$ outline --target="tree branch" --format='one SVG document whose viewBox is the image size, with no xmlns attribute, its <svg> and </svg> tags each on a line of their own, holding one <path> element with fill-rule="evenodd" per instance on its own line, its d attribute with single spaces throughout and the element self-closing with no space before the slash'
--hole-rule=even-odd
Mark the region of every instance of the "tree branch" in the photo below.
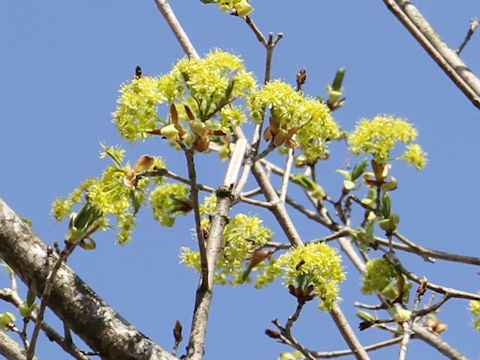
<svg viewBox="0 0 480 360">
<path fill-rule="evenodd" d="M 154 343 L 124 319 L 111 308 L 68 267 L 64 264 L 60 268 L 54 281 L 48 301 L 48 306 L 55 313 L 87 344 L 98 352 L 103 359 L 126 359 L 151 360 L 155 359 L 170 360 L 178 359 Z M 0 256 L 38 297 L 42 294 L 48 272 L 46 264 L 47 254 L 47 245 L 39 239 L 21 219 L 4 201 L 0 198 Z"/>
<path fill-rule="evenodd" d="M 4 331 L 0 331 L 0 354 L 4 356 L 9 360 L 26 360 L 25 351 L 21 345 L 15 341 Z"/>
<path fill-rule="evenodd" d="M 450 78 L 464 94 L 476 107 L 480 109 L 480 80 L 467 66 L 459 56 L 457 52 L 449 47 L 438 34 L 413 4 L 410 0 L 383 0 L 386 5 L 389 9 L 406 28 L 427 52 L 430 56 Z"/>
<path fill-rule="evenodd" d="M 154 0 L 157 6 L 160 11 L 185 52 L 191 59 L 198 59 L 199 56 L 186 33 L 176 17 L 174 13 L 167 0 Z"/>
<path fill-rule="evenodd" d="M 352 351 L 354 356 L 358 359 L 366 360 L 370 358 L 360 342 L 359 341 L 339 305 L 336 302 L 330 312 L 330 314 L 337 327 L 340 331 L 344 339 Z"/>
<path fill-rule="evenodd" d="M 212 300 L 217 260 L 223 241 L 223 235 L 226 224 L 227 226 L 230 207 L 233 200 L 232 185 L 236 182 L 246 147 L 246 141 L 241 141 L 235 148 L 230 162 L 226 172 L 223 184 L 217 191 L 217 203 L 215 212 L 212 216 L 210 229 L 205 251 L 205 256 L 207 269 L 206 274 L 203 274 L 201 280 L 196 296 L 196 300 L 188 349 L 187 354 L 188 359 L 198 360 L 203 358 L 205 345 L 209 313 Z"/>
<path fill-rule="evenodd" d="M 424 341 L 429 344 L 440 352 L 446 356 L 451 359 L 460 360 L 468 360 L 468 357 L 452 347 L 438 336 L 433 334 L 423 327 L 415 324 L 412 324 L 412 331 L 414 331 L 416 337 Z"/>
</svg>

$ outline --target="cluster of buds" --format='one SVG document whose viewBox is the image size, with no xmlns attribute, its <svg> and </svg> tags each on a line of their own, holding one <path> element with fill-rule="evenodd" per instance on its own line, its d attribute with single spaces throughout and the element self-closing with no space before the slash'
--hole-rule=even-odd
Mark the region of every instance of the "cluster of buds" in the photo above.
<svg viewBox="0 0 480 360">
<path fill-rule="evenodd" d="M 194 150 L 200 152 L 204 152 L 208 150 L 210 145 L 210 136 L 222 136 L 225 138 L 225 142 L 229 142 L 229 139 L 225 131 L 217 129 L 211 129 L 209 125 L 205 122 L 197 119 L 195 115 L 187 105 L 183 106 L 189 120 L 189 127 L 194 138 L 193 145 Z M 172 142 L 182 142 L 188 137 L 188 131 L 179 121 L 178 111 L 175 104 L 171 104 L 169 113 L 170 123 L 162 128 L 148 131 L 145 133 L 156 135 L 160 135 Z"/>
<path fill-rule="evenodd" d="M 137 161 L 134 167 L 132 168 L 129 166 L 123 167 L 126 174 L 124 178 L 124 184 L 133 190 L 135 189 L 137 185 L 140 178 L 140 174 L 149 169 L 153 165 L 154 161 L 153 157 L 146 155 L 142 155 Z"/>
<path fill-rule="evenodd" d="M 295 127 L 289 129 L 286 124 L 281 125 L 279 126 L 278 122 L 272 117 L 270 117 L 269 122 L 269 126 L 265 130 L 263 136 L 266 141 L 270 141 L 277 147 L 284 145 L 289 148 L 298 148 L 299 144 L 292 138 L 301 128 Z"/>
<path fill-rule="evenodd" d="M 98 221 L 103 215 L 102 211 L 98 207 L 91 203 L 87 199 L 86 203 L 78 213 L 72 213 L 70 219 L 66 241 L 71 244 L 79 244 L 83 249 L 92 250 L 96 248 L 96 243 L 90 236 L 99 229 Z"/>
<path fill-rule="evenodd" d="M 289 284 L 287 288 L 288 288 L 290 294 L 297 298 L 298 302 L 302 304 L 303 304 L 314 299 L 316 295 L 314 291 L 314 285 L 312 284 L 308 285 L 306 288 L 298 287 L 293 286 L 295 285 Z"/>
</svg>

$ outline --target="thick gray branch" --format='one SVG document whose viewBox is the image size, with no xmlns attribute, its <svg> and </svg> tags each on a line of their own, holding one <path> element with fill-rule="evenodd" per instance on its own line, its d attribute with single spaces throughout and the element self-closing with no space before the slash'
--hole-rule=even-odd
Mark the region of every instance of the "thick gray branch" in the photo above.
<svg viewBox="0 0 480 360">
<path fill-rule="evenodd" d="M 408 0 L 383 0 L 386 5 L 397 18 L 414 37 L 433 59 L 476 107 L 480 109 L 480 80 L 468 67 L 459 56 L 457 52 L 449 47 L 438 34 L 413 4 Z"/>
<path fill-rule="evenodd" d="M 54 282 L 48 302 L 48 306 L 79 336 L 104 359 L 147 359 L 172 360 L 177 359 L 165 350 L 154 343 L 124 319 L 110 307 L 67 266 L 63 265 L 58 272 Z M 47 245 L 33 233 L 4 201 L 0 198 L 0 256 L 38 297 L 42 293 L 48 271 L 46 265 Z"/>
<path fill-rule="evenodd" d="M 25 351 L 20 344 L 15 341 L 5 332 L 0 330 L 0 354 L 4 356 L 9 360 L 25 360 L 26 358 Z"/>
</svg>

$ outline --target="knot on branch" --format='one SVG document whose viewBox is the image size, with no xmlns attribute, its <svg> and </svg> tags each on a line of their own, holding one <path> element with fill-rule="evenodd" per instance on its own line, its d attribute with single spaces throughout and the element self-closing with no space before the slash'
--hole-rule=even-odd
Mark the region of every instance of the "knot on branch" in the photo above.
<svg viewBox="0 0 480 360">
<path fill-rule="evenodd" d="M 233 186 L 228 186 L 222 185 L 224 186 L 220 186 L 216 191 L 216 195 L 218 199 L 225 198 L 229 198 L 232 202 L 234 199 L 233 191 Z"/>
</svg>

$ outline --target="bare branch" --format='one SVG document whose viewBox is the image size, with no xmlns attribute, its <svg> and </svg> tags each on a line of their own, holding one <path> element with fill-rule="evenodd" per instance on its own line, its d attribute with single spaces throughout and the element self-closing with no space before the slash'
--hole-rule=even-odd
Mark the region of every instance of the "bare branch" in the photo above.
<svg viewBox="0 0 480 360">
<path fill-rule="evenodd" d="M 480 265 L 480 258 L 476 257 L 453 254 L 437 250 L 426 248 L 414 243 L 410 241 L 399 233 L 396 231 L 392 234 L 410 247 L 413 251 L 403 248 L 401 249 L 410 252 L 416 253 L 424 257 L 430 257 L 450 261 L 474 265 Z M 383 239 L 375 237 L 375 240 L 379 242 L 383 242 Z M 401 248 L 399 245 L 397 248 Z"/>
<path fill-rule="evenodd" d="M 402 337 L 400 336 L 388 340 L 365 346 L 363 347 L 367 352 L 372 351 L 380 349 L 396 344 L 400 342 Z M 314 356 L 318 359 L 323 358 L 333 358 L 345 356 L 354 354 L 351 350 L 336 350 L 338 351 L 322 352 L 313 352 Z"/>
<path fill-rule="evenodd" d="M 47 258 L 46 262 L 49 269 L 48 274 L 45 280 L 45 285 L 42 293 L 40 297 L 41 301 L 41 305 L 36 317 L 35 324 L 31 339 L 30 344 L 27 351 L 27 360 L 33 359 L 34 354 L 37 340 L 41 327 L 45 311 L 47 307 L 48 301 L 56 275 L 61 266 L 66 260 L 76 247 L 76 244 L 67 243 L 65 248 L 57 259 L 53 267 L 51 265 L 52 257 L 57 255 L 52 252 L 50 255 L 47 251 Z"/>
<path fill-rule="evenodd" d="M 466 36 L 464 40 L 456 52 L 460 55 L 460 54 L 464 48 L 470 40 L 472 36 L 475 32 L 477 28 L 480 23 L 480 19 L 476 18 L 474 18 L 470 20 L 470 26 Z"/>
<path fill-rule="evenodd" d="M 268 201 L 270 201 L 272 205 L 271 211 L 272 211 L 287 237 L 292 245 L 299 246 L 303 246 L 303 242 L 285 207 L 285 203 L 281 201 L 259 162 L 257 162 L 252 166 L 252 171 L 258 183 L 262 189 Z"/>
<path fill-rule="evenodd" d="M 354 356 L 358 359 L 370 359 L 367 353 L 362 345 L 359 341 L 339 305 L 336 302 L 330 312 L 330 314 L 337 327 L 340 331 L 343 337 L 352 351 Z"/>
<path fill-rule="evenodd" d="M 246 145 L 241 142 L 239 146 L 236 146 L 224 178 L 224 184 L 217 191 L 217 204 L 215 212 L 212 216 L 210 229 L 205 251 L 206 269 L 202 276 L 197 292 L 194 312 L 191 333 L 187 353 L 187 359 L 203 359 L 205 344 L 209 313 L 212 299 L 217 260 L 223 241 L 223 235 L 225 227 L 228 222 L 228 217 L 231 205 L 233 201 L 233 189 L 230 185 L 235 183 L 238 176 Z"/>
<path fill-rule="evenodd" d="M 441 294 L 449 295 L 451 297 L 467 299 L 472 300 L 480 300 L 480 295 L 459 290 L 451 288 L 438 285 L 428 282 L 426 285 L 427 288 Z M 407 270 L 396 257 L 394 253 L 387 253 L 384 257 L 391 263 L 395 266 L 396 269 L 406 276 L 411 280 L 419 284 L 423 281 L 423 280 L 413 273 Z"/>
<path fill-rule="evenodd" d="M 263 34 L 256 25 L 253 20 L 250 16 L 246 16 L 245 19 L 245 21 L 252 30 L 261 44 L 265 47 L 267 47 L 267 41 Z"/>
<path fill-rule="evenodd" d="M 6 357 L 6 359 L 13 360 L 26 360 L 25 351 L 21 345 L 15 341 L 4 331 L 0 331 L 0 354 Z"/>
<path fill-rule="evenodd" d="M 155 0 L 156 5 L 160 11 L 185 52 L 190 58 L 195 59 L 200 58 L 189 38 L 185 32 L 183 28 L 176 17 L 167 0 Z"/>
<path fill-rule="evenodd" d="M 410 0 L 383 0 L 386 5 L 391 11 L 435 61 L 472 103 L 476 107 L 480 109 L 480 80 L 467 66 L 461 59 L 455 50 L 452 50 L 443 40 L 413 4 Z"/>
<path fill-rule="evenodd" d="M 66 265 L 62 265 L 55 278 L 47 305 L 87 344 L 98 351 L 104 359 L 124 359 L 131 358 L 152 360 L 156 358 L 164 360 L 172 360 L 176 358 L 154 343 L 114 311 Z M 46 265 L 47 247 L 13 211 L 8 206 L 4 201 L 0 199 L 0 256 L 37 296 L 42 294 L 48 272 Z"/>
<path fill-rule="evenodd" d="M 288 186 L 290 181 L 290 177 L 291 169 L 293 163 L 294 157 L 294 151 L 293 149 L 289 149 L 286 163 L 285 170 L 282 180 L 282 183 L 280 191 L 280 201 L 285 202 Z"/>
<path fill-rule="evenodd" d="M 423 327 L 415 324 L 413 324 L 412 329 L 414 332 L 416 337 L 423 340 L 430 345 L 446 356 L 451 359 L 460 360 L 468 360 L 468 357 L 452 347 L 438 336 L 433 334 Z"/>
</svg>

